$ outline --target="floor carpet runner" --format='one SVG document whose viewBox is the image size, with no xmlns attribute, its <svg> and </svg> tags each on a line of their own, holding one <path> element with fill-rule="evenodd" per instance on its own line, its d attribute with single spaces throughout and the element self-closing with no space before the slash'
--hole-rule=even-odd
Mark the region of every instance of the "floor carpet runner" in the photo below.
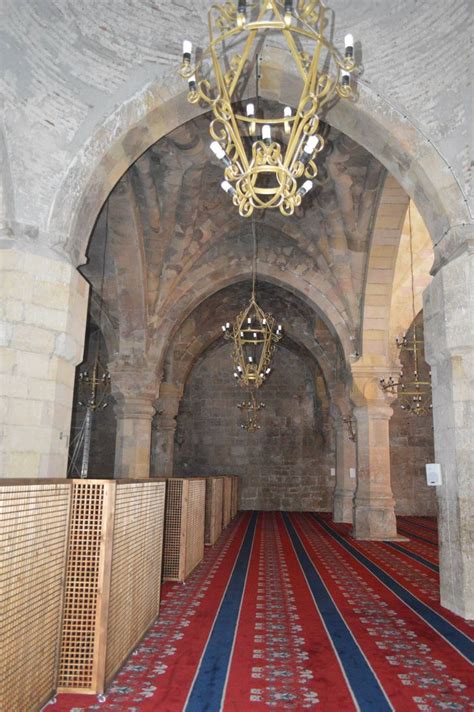
<svg viewBox="0 0 474 712">
<path fill-rule="evenodd" d="M 401 518 L 399 523 L 409 542 L 358 542 L 349 536 L 349 526 L 334 524 L 328 514 L 274 513 L 241 513 L 185 583 L 164 585 L 160 617 L 117 676 L 103 703 L 84 695 L 59 695 L 57 702 L 46 709 L 61 712 L 103 711 L 108 712 L 258 712 L 262 710 L 381 711 L 390 710 L 432 712 L 440 710 L 474 710 L 472 626 L 439 605 L 436 528 L 429 518 Z"/>
</svg>

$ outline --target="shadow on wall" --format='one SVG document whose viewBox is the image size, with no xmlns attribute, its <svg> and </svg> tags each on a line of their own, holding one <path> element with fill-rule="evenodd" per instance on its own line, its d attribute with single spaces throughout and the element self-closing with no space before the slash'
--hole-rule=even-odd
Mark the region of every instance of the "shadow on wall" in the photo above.
<svg viewBox="0 0 474 712">
<path fill-rule="evenodd" d="M 392 403 L 393 415 L 390 421 L 390 456 L 392 489 L 396 502 L 396 514 L 403 515 L 436 516 L 437 511 L 436 488 L 426 485 L 425 464 L 434 461 L 433 415 L 423 416 L 408 415 L 401 409 L 398 400 Z M 413 377 L 413 357 L 411 353 L 401 351 L 400 356 L 404 375 L 408 378 Z M 419 375 L 422 380 L 429 380 L 429 365 L 424 361 L 422 349 L 419 360 Z M 416 318 L 417 340 L 423 340 L 423 315 L 421 311 Z M 412 337 L 412 326 L 406 335 Z"/>
<path fill-rule="evenodd" d="M 241 428 L 243 417 L 237 406 L 245 397 L 245 391 L 234 383 L 232 375 L 231 344 L 226 344 L 203 355 L 192 371 L 187 383 L 177 419 L 174 460 L 175 476 L 196 476 L 226 474 L 237 474 L 241 479 L 241 509 L 331 511 L 334 482 L 329 476 L 334 457 L 331 440 L 328 402 L 323 402 L 315 392 L 315 378 L 321 374 L 316 365 L 281 346 L 276 352 L 273 363 L 274 369 L 270 379 L 259 391 L 259 399 L 267 405 L 260 413 L 261 429 L 255 433 L 248 433 Z"/>
</svg>

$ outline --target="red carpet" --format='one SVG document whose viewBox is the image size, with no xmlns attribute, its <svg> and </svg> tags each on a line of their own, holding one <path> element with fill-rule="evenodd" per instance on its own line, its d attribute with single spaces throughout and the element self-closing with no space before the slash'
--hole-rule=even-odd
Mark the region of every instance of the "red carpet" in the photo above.
<svg viewBox="0 0 474 712">
<path fill-rule="evenodd" d="M 62 712 L 100 711 L 135 712 L 237 712 L 316 709 L 325 712 L 398 710 L 402 711 L 474 710 L 472 625 L 439 606 L 435 521 L 427 518 L 400 518 L 400 527 L 411 540 L 404 543 L 358 542 L 348 536 L 348 525 L 335 525 L 328 514 L 244 513 L 233 522 L 185 584 L 165 584 L 159 620 L 118 675 L 102 704 L 93 696 L 63 695 L 47 709 Z"/>
</svg>

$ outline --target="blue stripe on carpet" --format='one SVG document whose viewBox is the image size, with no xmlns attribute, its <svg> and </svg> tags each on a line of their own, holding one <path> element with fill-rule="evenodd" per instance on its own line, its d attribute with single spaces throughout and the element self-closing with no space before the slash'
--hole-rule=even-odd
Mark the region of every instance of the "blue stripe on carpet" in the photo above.
<svg viewBox="0 0 474 712">
<path fill-rule="evenodd" d="M 474 646 L 471 640 L 448 621 L 408 591 L 378 566 L 360 552 L 316 515 L 312 514 L 317 523 L 321 526 L 347 551 L 362 564 L 407 605 L 437 632 L 471 663 L 474 661 Z"/>
<path fill-rule="evenodd" d="M 319 612 L 341 663 L 342 668 L 356 702 L 360 709 L 365 711 L 384 712 L 393 709 L 388 700 L 383 689 L 373 671 L 354 638 L 306 551 L 287 514 L 283 513 L 283 518 L 296 554 Z"/>
<path fill-rule="evenodd" d="M 437 543 L 431 540 L 414 533 L 410 530 L 405 529 L 397 523 L 397 529 L 398 533 L 408 536 L 410 538 L 414 538 L 423 542 L 427 543 L 436 548 L 437 548 Z"/>
<path fill-rule="evenodd" d="M 187 712 L 218 712 L 221 707 L 227 676 L 227 672 L 232 652 L 242 598 L 246 580 L 258 514 L 253 513 L 224 596 L 217 615 L 184 709 Z"/>
<path fill-rule="evenodd" d="M 433 527 L 425 524 L 421 524 L 412 520 L 412 518 L 403 516 L 398 516 L 396 521 L 400 520 L 400 523 L 413 526 L 432 532 L 433 534 L 437 534 L 437 526 Z"/>
<path fill-rule="evenodd" d="M 418 562 L 437 573 L 439 572 L 439 566 L 430 562 L 419 555 L 407 549 L 400 545 L 393 542 L 385 541 L 384 544 L 396 550 Z"/>
</svg>

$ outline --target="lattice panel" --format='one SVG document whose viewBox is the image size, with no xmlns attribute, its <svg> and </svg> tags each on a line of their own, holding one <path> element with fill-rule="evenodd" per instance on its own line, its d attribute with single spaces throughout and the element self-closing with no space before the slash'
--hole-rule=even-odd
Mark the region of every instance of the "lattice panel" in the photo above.
<svg viewBox="0 0 474 712">
<path fill-rule="evenodd" d="M 223 476 L 224 483 L 223 500 L 223 523 L 222 521 L 223 528 L 227 527 L 231 520 L 232 504 L 232 476 Z"/>
<path fill-rule="evenodd" d="M 240 485 L 238 476 L 232 476 L 232 485 L 231 508 L 231 516 L 232 520 L 237 514 L 239 509 L 239 487 Z"/>
<path fill-rule="evenodd" d="M 122 484 L 118 483 L 116 495 L 108 625 L 106 665 L 105 675 L 107 684 L 157 616 L 159 611 L 162 550 L 166 481 L 153 481 Z"/>
<path fill-rule="evenodd" d="M 205 509 L 205 497 L 206 485 L 204 479 L 191 479 L 188 484 L 188 496 L 186 526 L 185 566 L 184 577 L 185 579 L 201 561 L 204 554 L 204 531 Z"/>
<path fill-rule="evenodd" d="M 201 478 L 170 478 L 167 482 L 167 488 L 163 561 L 163 579 L 183 581 L 201 560 L 204 552 L 205 481 Z"/>
<path fill-rule="evenodd" d="M 45 481 L 2 480 L 0 484 L 0 711 L 5 712 L 33 712 L 40 709 L 51 697 L 56 689 L 59 643 L 71 486 L 66 480 Z"/>
<path fill-rule="evenodd" d="M 67 568 L 64 612 L 59 673 L 59 688 L 89 691 L 97 691 L 100 674 L 97 665 L 99 625 L 103 606 L 108 592 L 104 578 L 106 545 L 105 536 L 105 527 L 110 515 L 111 504 L 110 500 L 114 490 L 111 482 L 92 480 L 74 480 Z"/>
<path fill-rule="evenodd" d="M 162 573 L 164 579 L 181 580 L 182 570 L 180 566 L 181 558 L 182 521 L 183 493 L 184 480 L 180 478 L 170 478 L 167 482 L 163 556 L 163 566 Z"/>
<path fill-rule="evenodd" d="M 222 520 L 223 490 L 224 480 L 220 477 L 209 477 L 205 479 L 206 485 L 206 499 L 205 522 L 205 544 L 212 545 L 216 542 L 222 531 Z"/>
</svg>

